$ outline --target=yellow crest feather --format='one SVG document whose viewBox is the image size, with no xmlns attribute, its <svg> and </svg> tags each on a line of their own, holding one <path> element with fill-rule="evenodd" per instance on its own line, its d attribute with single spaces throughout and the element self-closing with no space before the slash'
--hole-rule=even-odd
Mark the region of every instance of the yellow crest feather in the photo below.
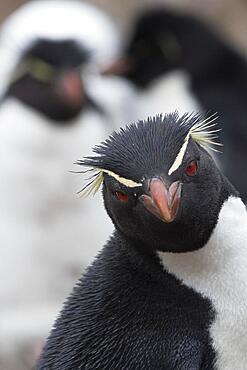
<svg viewBox="0 0 247 370">
<path fill-rule="evenodd" d="M 119 182 L 127 187 L 132 188 L 142 186 L 142 183 L 137 183 L 130 179 L 123 178 L 111 171 L 97 168 L 92 168 L 88 171 L 96 172 L 87 180 L 91 180 L 82 190 L 77 193 L 81 193 L 81 197 L 86 197 L 90 195 L 95 195 L 99 189 L 103 181 L 104 177 L 104 173 L 105 173 L 114 178 Z"/>
<path fill-rule="evenodd" d="M 217 133 L 222 129 L 214 129 L 214 127 L 218 124 L 214 121 L 216 121 L 218 117 L 214 115 L 211 116 L 200 122 L 195 124 L 190 130 L 190 135 L 193 140 L 203 147 L 217 152 L 218 150 L 213 147 L 214 146 L 222 146 L 222 144 L 217 142 L 216 140 L 218 137 Z"/>
<path fill-rule="evenodd" d="M 213 115 L 193 125 L 189 132 L 186 136 L 183 144 L 174 162 L 168 172 L 168 175 L 170 175 L 178 169 L 182 163 L 190 138 L 191 138 L 198 144 L 204 148 L 209 149 L 213 151 L 218 152 L 219 151 L 212 146 L 223 146 L 215 140 L 218 138 L 217 133 L 222 129 L 213 129 L 218 124 L 215 122 L 218 117 L 214 113 Z"/>
</svg>

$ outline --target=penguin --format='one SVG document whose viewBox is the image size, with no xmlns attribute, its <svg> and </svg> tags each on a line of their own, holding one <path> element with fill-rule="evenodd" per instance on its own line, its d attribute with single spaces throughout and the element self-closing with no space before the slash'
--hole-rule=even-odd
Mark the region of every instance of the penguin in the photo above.
<svg viewBox="0 0 247 370">
<path fill-rule="evenodd" d="M 131 124 L 112 135 L 94 150 L 95 154 L 79 160 L 78 164 L 91 171 L 93 178 L 81 189 L 85 196 L 96 192 L 102 184 L 105 208 L 115 227 L 114 233 L 67 299 L 54 325 L 36 369 L 70 370 L 83 369 L 158 369 L 174 370 L 197 369 L 242 370 L 246 369 L 247 353 L 246 323 L 247 319 L 247 210 L 238 192 L 223 174 L 209 153 L 207 148 L 219 146 L 215 123 L 199 114 L 186 114 L 181 116 L 174 112 Z"/>
<path fill-rule="evenodd" d="M 0 34 L 0 64 L 1 86 L 0 121 L 0 202 L 1 206 L 0 223 L 0 279 L 5 282 L 0 289 L 0 359 L 7 353 L 8 360 L 14 358 L 13 354 L 28 343 L 42 340 L 46 337 L 53 317 L 64 297 L 71 289 L 75 280 L 86 267 L 113 229 L 111 222 L 106 216 L 100 196 L 96 195 L 92 202 L 86 201 L 82 204 L 77 194 L 80 183 L 80 176 L 69 172 L 75 170 L 72 164 L 78 157 L 89 153 L 95 142 L 103 140 L 125 119 L 123 107 L 127 104 L 131 108 L 132 103 L 128 102 L 128 89 L 126 83 L 117 78 L 102 78 L 99 72 L 102 66 L 115 58 L 119 46 L 118 31 L 109 18 L 95 6 L 77 1 L 49 1 L 33 1 L 18 9 L 2 26 Z M 97 211 L 98 232 L 95 234 L 95 207 Z M 87 246 L 81 246 L 81 240 L 89 240 Z"/>
<path fill-rule="evenodd" d="M 203 111 L 206 117 L 217 111 L 221 125 L 224 129 L 220 138 L 225 144 L 224 157 L 216 156 L 222 169 L 229 179 L 240 191 L 244 199 L 247 200 L 247 179 L 244 161 L 246 154 L 246 144 L 247 137 L 245 126 L 247 111 L 245 102 L 247 94 L 247 64 L 244 57 L 201 21 L 187 15 L 172 12 L 163 8 L 157 8 L 145 12 L 135 21 L 124 51 L 122 63 L 126 68 L 120 72 L 136 86 L 142 96 L 147 97 L 144 101 L 144 113 L 148 113 L 148 104 L 154 105 L 157 113 L 166 111 L 166 101 L 173 104 L 169 110 L 174 108 L 176 103 L 186 110 L 183 102 L 187 102 L 193 105 L 188 111 Z M 169 84 L 175 88 L 169 90 Z M 244 173 L 240 178 L 239 173 Z M 163 104 L 165 109 L 161 109 Z"/>
</svg>

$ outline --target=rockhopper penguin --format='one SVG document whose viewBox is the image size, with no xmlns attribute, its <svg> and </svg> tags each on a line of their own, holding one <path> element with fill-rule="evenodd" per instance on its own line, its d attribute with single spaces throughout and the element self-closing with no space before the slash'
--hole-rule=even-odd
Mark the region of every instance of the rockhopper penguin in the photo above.
<svg viewBox="0 0 247 370">
<path fill-rule="evenodd" d="M 37 366 L 37 370 L 114 369 L 219 370 L 246 370 L 247 358 L 247 214 L 246 209 L 238 193 L 221 172 L 207 151 L 208 146 L 216 144 L 217 129 L 210 120 L 205 120 L 199 115 L 185 115 L 180 118 L 176 112 L 132 124 L 114 134 L 102 144 L 95 147 L 96 155 L 82 159 L 78 163 L 89 168 L 93 177 L 83 191 L 85 195 L 97 191 L 102 182 L 105 207 L 115 226 L 115 232 L 96 259 L 74 288 L 55 324 Z"/>
</svg>

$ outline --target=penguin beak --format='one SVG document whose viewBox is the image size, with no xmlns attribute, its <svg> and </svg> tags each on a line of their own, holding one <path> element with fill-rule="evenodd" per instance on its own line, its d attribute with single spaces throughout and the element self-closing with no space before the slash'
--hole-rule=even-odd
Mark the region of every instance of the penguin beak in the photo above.
<svg viewBox="0 0 247 370">
<path fill-rule="evenodd" d="M 64 101 L 67 104 L 74 108 L 77 108 L 81 106 L 86 99 L 86 97 L 82 80 L 79 72 L 77 71 L 67 71 L 61 76 L 57 82 L 56 88 L 58 93 Z"/>
<path fill-rule="evenodd" d="M 106 66 L 101 72 L 102 75 L 112 75 L 123 76 L 127 75 L 135 70 L 135 66 L 136 64 L 134 60 L 135 59 L 127 58 L 123 58 L 113 62 L 109 65 Z"/>
<path fill-rule="evenodd" d="M 145 194 L 141 195 L 140 199 L 148 211 L 166 223 L 170 223 L 174 221 L 176 217 L 179 208 L 181 195 L 182 186 L 181 182 L 177 181 L 168 186 L 159 178 L 154 178 L 150 180 L 149 179 L 148 190 L 149 195 Z"/>
</svg>

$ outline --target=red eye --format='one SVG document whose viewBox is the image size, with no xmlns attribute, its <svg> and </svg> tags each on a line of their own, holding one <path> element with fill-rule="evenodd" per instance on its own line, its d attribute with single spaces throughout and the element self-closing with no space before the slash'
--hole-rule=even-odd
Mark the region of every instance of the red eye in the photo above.
<svg viewBox="0 0 247 370">
<path fill-rule="evenodd" d="M 116 191 L 115 194 L 116 198 L 120 201 L 123 202 L 127 202 L 129 199 L 128 195 L 122 192 L 118 191 Z"/>
<path fill-rule="evenodd" d="M 198 168 L 196 161 L 191 161 L 187 167 L 186 169 L 186 173 L 188 176 L 192 176 L 196 175 Z"/>
</svg>

